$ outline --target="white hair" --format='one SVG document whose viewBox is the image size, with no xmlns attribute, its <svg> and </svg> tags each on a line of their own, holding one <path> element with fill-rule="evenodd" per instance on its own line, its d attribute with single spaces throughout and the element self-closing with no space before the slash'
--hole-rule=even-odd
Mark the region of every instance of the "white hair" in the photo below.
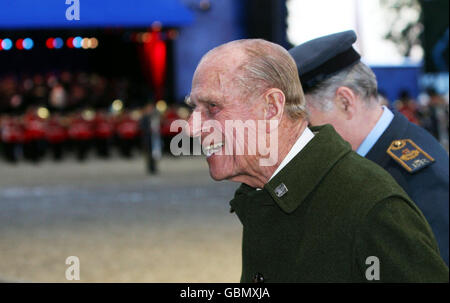
<svg viewBox="0 0 450 303">
<path fill-rule="evenodd" d="M 243 89 L 243 93 L 249 96 L 258 94 L 269 88 L 278 88 L 285 94 L 285 109 L 290 118 L 295 119 L 307 117 L 306 104 L 295 61 L 285 49 L 279 45 L 260 39 L 243 39 L 233 41 L 220 46 L 209 52 L 204 58 L 209 54 L 217 52 L 224 48 L 233 48 L 238 47 L 242 50 L 246 57 L 233 72 L 235 82 Z"/>
<path fill-rule="evenodd" d="M 329 111 L 333 109 L 334 105 L 333 99 L 338 88 L 343 86 L 349 88 L 369 107 L 378 102 L 377 83 L 376 77 L 372 70 L 368 66 L 361 62 L 360 62 L 347 68 L 342 71 L 318 84 L 310 91 L 306 93 L 306 101 L 308 105 L 322 111 Z"/>
</svg>

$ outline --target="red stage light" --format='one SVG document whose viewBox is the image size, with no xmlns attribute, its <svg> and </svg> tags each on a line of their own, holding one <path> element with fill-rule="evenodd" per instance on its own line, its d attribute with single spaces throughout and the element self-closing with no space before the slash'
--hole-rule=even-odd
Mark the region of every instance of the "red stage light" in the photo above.
<svg viewBox="0 0 450 303">
<path fill-rule="evenodd" d="M 25 39 L 18 39 L 16 42 L 16 47 L 18 50 L 22 50 L 24 49 L 23 44 L 23 40 Z"/>
<path fill-rule="evenodd" d="M 164 84 L 166 76 L 167 58 L 167 50 L 165 42 L 161 38 L 161 32 L 151 32 L 150 35 L 151 38 L 146 43 L 142 43 L 142 53 L 146 67 L 146 71 L 153 84 L 155 91 L 156 98 L 159 99 L 163 97 Z"/>
<path fill-rule="evenodd" d="M 73 37 L 69 37 L 66 41 L 66 43 L 67 47 L 72 48 L 74 48 L 73 42 L 74 38 Z"/>
<path fill-rule="evenodd" d="M 54 38 L 48 38 L 46 41 L 46 47 L 50 49 L 53 49 L 54 47 Z"/>
<path fill-rule="evenodd" d="M 3 48 L 2 47 L 2 41 L 4 40 L 0 39 L 0 52 Z"/>
</svg>

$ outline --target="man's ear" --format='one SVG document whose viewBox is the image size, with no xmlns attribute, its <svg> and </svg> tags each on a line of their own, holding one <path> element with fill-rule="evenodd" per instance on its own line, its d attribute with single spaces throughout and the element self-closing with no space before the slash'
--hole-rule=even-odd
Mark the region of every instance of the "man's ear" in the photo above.
<svg viewBox="0 0 450 303">
<path fill-rule="evenodd" d="M 340 86 L 336 91 L 335 96 L 335 105 L 339 110 L 346 118 L 348 120 L 350 120 L 355 116 L 356 112 L 357 100 L 357 96 L 352 89 L 349 88 L 344 86 Z"/>
<path fill-rule="evenodd" d="M 265 130 L 267 134 L 271 133 L 273 130 L 277 129 L 284 113 L 285 97 L 284 93 L 280 90 L 275 88 L 271 88 L 266 92 L 264 96 L 265 102 L 264 119 L 266 120 L 266 126 Z"/>
<path fill-rule="evenodd" d="M 285 103 L 285 97 L 284 93 L 280 90 L 275 88 L 270 88 L 265 94 L 265 117 L 263 117 L 267 120 L 276 120 L 280 121 L 283 115 Z"/>
</svg>

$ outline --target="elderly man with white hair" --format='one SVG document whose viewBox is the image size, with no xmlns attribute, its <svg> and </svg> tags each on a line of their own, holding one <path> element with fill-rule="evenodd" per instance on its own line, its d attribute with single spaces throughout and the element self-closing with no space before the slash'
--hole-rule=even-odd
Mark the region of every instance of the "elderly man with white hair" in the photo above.
<svg viewBox="0 0 450 303">
<path fill-rule="evenodd" d="M 286 50 L 278 45 L 259 39 L 232 41 L 213 49 L 202 58 L 195 72 L 188 103 L 194 106 L 187 131 L 194 137 L 199 137 L 206 153 L 211 177 L 216 180 L 229 180 L 241 183 L 230 203 L 243 225 L 242 260 L 241 282 L 360 282 L 371 281 L 394 282 L 448 282 L 448 269 L 440 256 L 431 231 L 421 212 L 389 174 L 372 162 L 357 155 L 330 125 L 308 128 L 306 116 L 305 101 L 295 62 Z M 271 142 L 268 162 L 267 149 L 261 147 L 260 141 Z M 243 128 L 228 128 L 229 124 L 247 126 Z"/>
</svg>

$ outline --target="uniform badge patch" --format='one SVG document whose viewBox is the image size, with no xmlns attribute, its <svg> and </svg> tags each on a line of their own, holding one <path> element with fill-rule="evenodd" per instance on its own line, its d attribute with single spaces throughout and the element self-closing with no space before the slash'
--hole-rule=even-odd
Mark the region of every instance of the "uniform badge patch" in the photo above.
<svg viewBox="0 0 450 303">
<path fill-rule="evenodd" d="M 397 162 L 410 173 L 414 173 L 419 170 L 431 164 L 435 161 L 430 155 L 425 152 L 420 148 L 410 139 L 403 139 L 401 140 L 396 140 L 392 142 L 387 151 L 388 154 Z"/>
<path fill-rule="evenodd" d="M 285 193 L 287 193 L 288 190 L 284 183 L 281 183 L 280 185 L 276 187 L 274 191 L 278 198 L 282 197 Z"/>
</svg>

